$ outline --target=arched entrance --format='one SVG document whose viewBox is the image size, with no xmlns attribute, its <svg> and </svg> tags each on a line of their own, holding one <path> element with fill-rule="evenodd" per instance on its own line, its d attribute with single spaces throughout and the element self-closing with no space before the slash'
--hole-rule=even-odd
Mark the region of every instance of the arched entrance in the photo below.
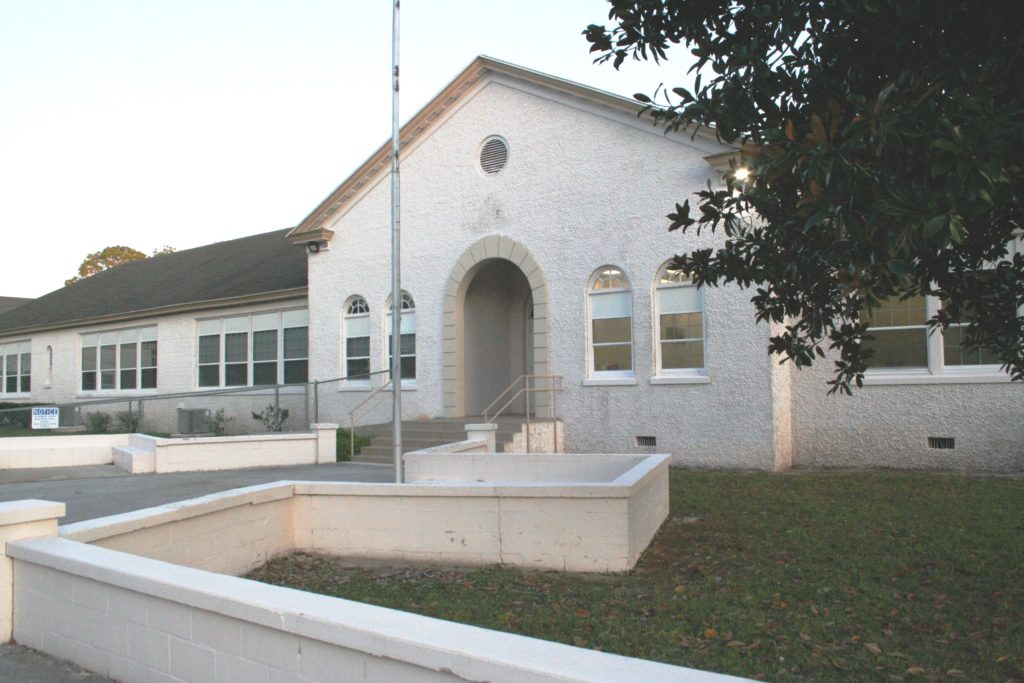
<svg viewBox="0 0 1024 683">
<path fill-rule="evenodd" d="M 478 415 L 514 381 L 523 374 L 548 374 L 548 349 L 547 290 L 542 274 L 534 259 L 522 245 L 508 238 L 491 236 L 475 244 L 461 257 L 451 273 L 446 288 L 444 319 L 444 386 L 445 414 L 454 417 Z M 509 407 L 508 411 L 521 413 L 525 407 L 521 401 Z M 537 408 L 545 402 L 538 396 Z"/>
</svg>

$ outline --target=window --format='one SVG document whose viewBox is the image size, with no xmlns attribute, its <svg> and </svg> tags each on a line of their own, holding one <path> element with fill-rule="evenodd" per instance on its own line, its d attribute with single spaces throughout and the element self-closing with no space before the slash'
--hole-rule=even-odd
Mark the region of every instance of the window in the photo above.
<svg viewBox="0 0 1024 683">
<path fill-rule="evenodd" d="M 656 350 L 656 371 L 658 375 L 674 375 L 701 374 L 705 368 L 704 351 L 704 301 L 702 288 L 696 286 L 685 272 L 669 263 L 662 268 L 657 278 L 655 302 Z"/>
<path fill-rule="evenodd" d="M 29 340 L 0 345 L 0 394 L 28 394 L 31 390 L 31 348 Z"/>
<path fill-rule="evenodd" d="M 874 339 L 864 339 L 863 348 L 873 350 L 873 354 L 868 360 L 869 369 L 875 371 L 875 375 L 888 371 L 940 375 L 946 370 L 952 374 L 975 371 L 996 373 L 1001 364 L 996 355 L 987 349 L 965 348 L 967 324 L 972 314 L 966 312 L 961 323 L 950 325 L 946 330 L 936 329 L 930 333 L 927 323 L 941 304 L 935 297 L 917 296 L 905 299 L 895 296 L 885 300 L 876 308 L 862 311 L 861 318 L 870 325 L 866 333 Z"/>
<path fill-rule="evenodd" d="M 416 376 L 416 316 L 414 299 L 407 292 L 403 291 L 400 304 L 400 351 L 401 380 L 406 383 L 414 383 Z M 391 334 L 392 330 L 392 308 L 390 298 L 387 306 L 389 313 L 386 322 L 386 333 L 388 341 L 388 367 L 390 370 L 393 351 Z"/>
<path fill-rule="evenodd" d="M 588 331 L 590 351 L 590 374 L 595 377 L 633 377 L 632 348 L 632 300 L 629 282 L 622 270 L 612 266 L 607 266 L 597 270 L 591 278 L 588 290 Z"/>
<path fill-rule="evenodd" d="M 157 327 L 151 326 L 85 334 L 81 336 L 81 391 L 127 391 L 157 389 Z"/>
<path fill-rule="evenodd" d="M 308 310 L 301 309 L 198 321 L 197 362 L 199 387 L 266 386 L 278 384 L 305 383 L 308 379 Z"/>
<path fill-rule="evenodd" d="M 368 383 L 370 368 L 370 333 L 369 306 L 364 298 L 357 296 L 350 299 L 345 310 L 344 323 L 343 375 L 351 383 Z"/>
</svg>

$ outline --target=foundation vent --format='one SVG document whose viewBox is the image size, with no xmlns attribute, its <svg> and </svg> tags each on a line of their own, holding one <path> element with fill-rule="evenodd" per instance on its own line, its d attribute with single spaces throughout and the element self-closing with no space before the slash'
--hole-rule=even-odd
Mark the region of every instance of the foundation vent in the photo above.
<svg viewBox="0 0 1024 683">
<path fill-rule="evenodd" d="M 955 449 L 955 439 L 952 437 L 928 437 L 928 447 L 931 449 Z"/>
<path fill-rule="evenodd" d="M 635 442 L 636 446 L 641 447 L 652 447 L 656 446 L 656 436 L 635 436 Z"/>
<path fill-rule="evenodd" d="M 502 171 L 507 164 L 509 153 L 509 149 L 506 141 L 499 137 L 494 136 L 485 140 L 481 148 L 480 155 L 480 165 L 482 170 L 487 174 L 493 175 Z"/>
</svg>

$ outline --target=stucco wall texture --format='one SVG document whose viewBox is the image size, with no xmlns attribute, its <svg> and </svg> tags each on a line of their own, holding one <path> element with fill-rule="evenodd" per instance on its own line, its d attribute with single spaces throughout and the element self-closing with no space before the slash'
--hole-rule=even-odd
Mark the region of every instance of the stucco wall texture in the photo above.
<svg viewBox="0 0 1024 683">
<path fill-rule="evenodd" d="M 402 283 L 415 299 L 417 315 L 417 388 L 402 395 L 407 418 L 442 415 L 442 315 L 445 283 L 457 260 L 480 239 L 497 234 L 521 244 L 540 265 L 549 298 L 550 372 L 564 377 L 564 394 L 558 397 L 559 413 L 566 422 L 566 449 L 571 452 L 636 452 L 635 436 L 657 436 L 657 451 L 672 453 L 677 464 L 723 467 L 773 468 L 774 452 L 771 372 L 765 351 L 767 327 L 754 325 L 748 293 L 727 286 L 706 294 L 706 351 L 710 383 L 652 385 L 654 346 L 652 323 L 654 279 L 661 265 L 677 252 L 713 244 L 715 237 L 668 234 L 664 216 L 678 200 L 704 186 L 715 173 L 702 157 L 724 150 L 711 142 L 669 137 L 632 115 L 591 108 L 552 92 L 525 92 L 519 84 L 498 80 L 487 83 L 405 156 L 402 168 Z M 371 307 L 371 354 L 373 370 L 385 367 L 385 302 L 390 291 L 387 175 L 328 226 L 336 231 L 331 250 L 310 257 L 312 376 L 326 378 L 340 375 L 343 304 L 351 295 L 364 295 Z M 593 271 L 606 264 L 620 267 L 631 280 L 635 382 L 624 386 L 587 386 L 586 286 Z M 487 176 L 478 167 L 479 146 L 490 135 L 501 135 L 510 145 L 509 165 L 499 175 Z M 342 391 L 320 402 L 343 416 L 367 393 Z"/>
</svg>

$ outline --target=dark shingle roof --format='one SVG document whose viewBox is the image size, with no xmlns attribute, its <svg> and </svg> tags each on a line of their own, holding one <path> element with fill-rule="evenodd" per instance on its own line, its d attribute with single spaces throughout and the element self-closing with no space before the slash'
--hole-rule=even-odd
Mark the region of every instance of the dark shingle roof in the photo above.
<svg viewBox="0 0 1024 683">
<path fill-rule="evenodd" d="M 121 265 L 55 291 L 0 315 L 0 333 L 32 328 L 57 326 L 109 316 L 115 316 L 185 304 L 242 297 L 307 287 L 307 258 L 305 250 L 290 244 L 286 237 L 289 230 L 285 229 L 181 251 Z"/>
<path fill-rule="evenodd" d="M 30 301 L 32 299 L 27 298 L 0 296 L 0 314 L 10 310 Z"/>
</svg>

